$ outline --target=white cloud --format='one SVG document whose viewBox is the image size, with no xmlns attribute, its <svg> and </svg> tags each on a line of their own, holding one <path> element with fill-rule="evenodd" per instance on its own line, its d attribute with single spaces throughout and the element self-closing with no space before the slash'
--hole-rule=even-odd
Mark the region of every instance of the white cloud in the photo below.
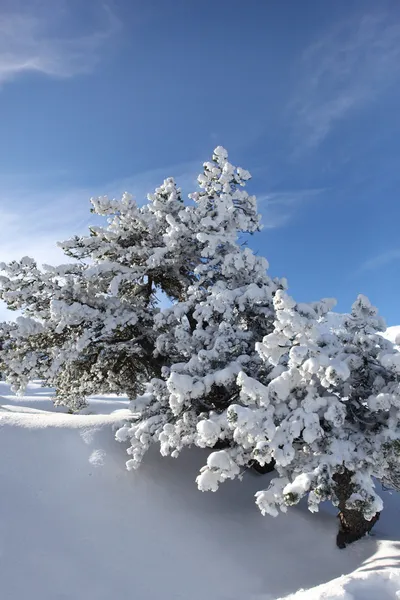
<svg viewBox="0 0 400 600">
<path fill-rule="evenodd" d="M 400 261 L 400 249 L 393 249 L 378 255 L 364 262 L 362 266 L 360 267 L 359 272 L 360 273 L 373 270 L 378 269 L 394 261 Z"/>
<path fill-rule="evenodd" d="M 39 264 L 61 264 L 69 260 L 57 246 L 56 242 L 84 232 L 85 226 L 90 221 L 88 198 L 75 191 L 62 194 L 56 202 L 50 194 L 30 193 L 23 194 L 18 190 L 14 192 L 0 193 L 0 204 L 10 208 L 0 210 L 0 262 L 9 262 L 27 256 L 33 257 Z M 8 311 L 5 305 L 0 301 L 0 320 L 14 320 L 19 313 Z M 29 199 L 29 204 L 24 205 L 20 200 L 25 197 Z"/>
<path fill-rule="evenodd" d="M 270 193 L 258 196 L 258 206 L 263 218 L 263 225 L 265 229 L 270 229 L 284 226 L 292 217 L 298 209 L 300 205 L 327 190 L 324 189 L 318 189 L 309 189 L 290 191 L 283 191 Z"/>
<path fill-rule="evenodd" d="M 24 187 L 14 186 L 8 180 L 8 188 L 0 191 L 0 219 L 0 263 L 19 258 L 24 255 L 30 255 L 40 262 L 55 263 L 63 257 L 56 248 L 56 241 L 85 232 L 88 226 L 95 218 L 90 212 L 90 197 L 98 195 L 108 195 L 112 197 L 118 197 L 125 191 L 132 193 L 139 204 L 145 201 L 146 195 L 160 185 L 166 177 L 174 176 L 178 185 L 182 187 L 183 194 L 193 190 L 199 162 L 188 162 L 169 167 L 146 171 L 130 177 L 89 188 L 74 188 L 63 190 L 51 189 L 44 183 L 42 184 L 46 191 L 41 191 L 34 186 L 29 185 L 29 177 L 25 179 Z"/>
<path fill-rule="evenodd" d="M 343 119 L 353 111 L 365 105 L 384 93 L 400 78 L 398 66 L 400 62 L 400 23 L 397 17 L 393 19 L 393 14 L 374 14 L 347 20 L 334 27 L 306 50 L 296 66 L 299 82 L 293 94 L 294 99 L 289 106 L 289 110 L 294 119 L 299 146 L 309 148 L 318 146 L 329 134 L 337 122 Z"/>
<path fill-rule="evenodd" d="M 118 28 L 118 22 L 115 16 L 106 8 L 100 4 L 103 24 L 91 27 L 89 32 L 84 34 L 69 34 L 64 31 L 63 24 L 67 22 L 65 5 L 59 0 L 40 2 L 23 2 L 23 10 L 16 10 L 17 4 L 12 5 L 12 10 L 7 10 L 2 2 L 0 9 L 0 84 L 12 79 L 24 72 L 40 72 L 46 75 L 60 77 L 69 77 L 84 72 L 90 71 L 98 61 L 100 52 L 105 43 Z"/>
<path fill-rule="evenodd" d="M 94 222 L 96 217 L 90 213 L 90 197 L 103 194 L 112 197 L 118 197 L 125 191 L 133 193 L 138 203 L 144 202 L 146 195 L 160 185 L 167 176 L 174 176 L 178 185 L 182 187 L 183 194 L 193 191 L 200 162 L 195 161 L 140 173 L 132 177 L 91 188 L 77 188 L 61 191 L 55 189 L 42 192 L 29 184 L 29 176 L 25 176 L 24 188 L 13 186 L 8 179 L 8 189 L 0 190 L 0 262 L 7 262 L 20 259 L 24 256 L 31 256 L 40 264 L 61 264 L 69 260 L 57 246 L 55 242 L 67 239 L 74 235 L 87 233 L 89 224 Z M 16 313 L 10 313 L 0 304 L 0 320 L 13 318 Z M 37 184 L 33 175 L 32 180 Z M 42 185 L 46 189 L 46 184 Z"/>
</svg>

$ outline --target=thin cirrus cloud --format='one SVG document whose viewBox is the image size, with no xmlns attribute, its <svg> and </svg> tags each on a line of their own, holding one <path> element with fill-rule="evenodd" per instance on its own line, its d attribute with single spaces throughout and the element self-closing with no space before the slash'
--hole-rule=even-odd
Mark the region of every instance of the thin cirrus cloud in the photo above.
<svg viewBox="0 0 400 600">
<path fill-rule="evenodd" d="M 195 188 L 199 162 L 185 162 L 173 166 L 146 171 L 120 180 L 81 188 L 57 189 L 44 180 L 40 186 L 33 176 L 26 176 L 23 188 L 7 180 L 7 189 L 4 189 L 4 181 L 0 180 L 1 191 L 0 196 L 0 221 L 2 225 L 2 234 L 0 238 L 0 262 L 5 262 L 29 255 L 36 259 L 38 263 L 48 263 L 52 264 L 63 261 L 65 257 L 56 246 L 56 242 L 87 231 L 88 226 L 96 218 L 89 212 L 91 196 L 106 195 L 117 198 L 125 191 L 132 193 L 139 205 L 144 202 L 147 194 L 151 192 L 162 183 L 165 178 L 174 175 L 178 186 L 182 188 L 183 196 Z M 1 207 L 18 207 L 17 210 L 2 209 Z M 20 200 L 28 197 L 27 203 Z M 25 217 L 29 213 L 29 220 Z"/>
<path fill-rule="evenodd" d="M 381 268 L 395 261 L 400 261 L 400 249 L 393 249 L 386 252 L 380 254 L 364 262 L 361 266 L 358 272 L 359 274 Z"/>
<path fill-rule="evenodd" d="M 48 186 L 44 183 L 38 188 L 38 182 L 33 175 L 26 175 L 24 190 L 7 180 L 7 190 L 2 189 L 0 196 L 0 219 L 2 226 L 2 234 L 0 238 L 0 262 L 9 262 L 27 256 L 34 258 L 38 264 L 62 264 L 70 261 L 56 243 L 76 235 L 87 234 L 89 225 L 94 223 L 96 217 L 89 212 L 90 206 L 89 199 L 93 196 L 105 194 L 111 197 L 118 197 L 125 191 L 132 193 L 139 205 L 144 202 L 147 194 L 160 185 L 166 177 L 174 175 L 178 186 L 182 188 L 183 196 L 196 188 L 196 176 L 199 171 L 199 160 L 144 172 L 130 177 L 100 185 L 84 188 L 74 188 L 62 190 L 53 189 L 49 191 Z M 13 320 L 19 315 L 6 309 L 6 305 L 0 301 L 0 321 Z M 20 200 L 24 198 L 29 198 L 28 205 Z M 10 210 L 1 207 L 18 207 L 18 209 Z M 46 192 L 40 191 L 41 186 Z"/>
<path fill-rule="evenodd" d="M 288 110 L 291 115 L 299 147 L 311 149 L 320 145 L 331 132 L 336 125 L 354 110 L 363 107 L 389 91 L 390 87 L 400 81 L 400 26 L 399 13 L 394 14 L 379 12 L 379 6 L 376 13 L 346 20 L 335 26 L 318 40 L 308 47 L 299 60 L 296 69 L 300 81 L 295 87 L 294 100 L 289 103 Z"/>
<path fill-rule="evenodd" d="M 281 227 L 286 225 L 303 204 L 326 191 L 326 188 L 314 188 L 312 189 L 307 189 L 288 191 L 272 192 L 258 196 L 258 205 L 263 218 L 262 222 L 264 229 L 269 229 Z"/>
<path fill-rule="evenodd" d="M 32 72 L 38 72 L 48 76 L 66 78 L 92 70 L 96 65 L 106 41 L 115 33 L 119 26 L 118 20 L 107 7 L 99 4 L 101 13 L 96 16 L 102 21 L 101 25 L 91 27 L 88 33 L 78 35 L 65 33 L 63 29 L 63 23 L 66 19 L 66 10 L 61 10 L 62 4 L 56 1 L 38 4 L 35 2 L 25 3 L 26 10 L 18 12 L 14 9 L 8 10 L 0 7 L 0 85 L 12 80 L 23 73 Z"/>
</svg>

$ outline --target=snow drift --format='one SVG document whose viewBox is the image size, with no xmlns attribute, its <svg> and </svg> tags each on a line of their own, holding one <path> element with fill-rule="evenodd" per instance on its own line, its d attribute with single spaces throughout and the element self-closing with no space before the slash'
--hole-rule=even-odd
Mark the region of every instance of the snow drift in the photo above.
<svg viewBox="0 0 400 600">
<path fill-rule="evenodd" d="M 8 600 L 55 600 L 108 600 L 113 597 L 146 600 L 188 600 L 274 600 L 288 597 L 298 600 L 383 600 L 394 599 L 400 587 L 398 564 L 400 554 L 399 533 L 399 506 L 396 495 L 384 494 L 386 509 L 376 528 L 376 537 L 367 538 L 344 551 L 335 548 L 336 520 L 330 511 L 312 515 L 301 505 L 285 515 L 277 518 L 262 517 L 251 498 L 260 485 L 259 475 L 246 474 L 243 481 L 228 482 L 215 494 L 202 494 L 197 489 L 193 479 L 206 455 L 201 450 L 185 453 L 178 459 L 162 458 L 155 452 L 150 452 L 140 471 L 126 472 L 124 446 L 115 442 L 112 426 L 126 416 L 127 401 L 113 398 L 93 398 L 90 404 L 91 414 L 69 415 L 52 408 L 47 391 L 34 382 L 25 398 L 17 401 L 1 383 L 0 434 L 2 492 L 0 498 L 0 570 L 2 597 Z"/>
</svg>

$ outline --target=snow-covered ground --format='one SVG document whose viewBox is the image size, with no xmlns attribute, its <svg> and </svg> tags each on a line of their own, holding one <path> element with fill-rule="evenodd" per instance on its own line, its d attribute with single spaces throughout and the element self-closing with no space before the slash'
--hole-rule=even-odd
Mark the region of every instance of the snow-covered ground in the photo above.
<svg viewBox="0 0 400 600">
<path fill-rule="evenodd" d="M 0 589 L 3 600 L 103 600 L 132 598 L 140 600 L 274 600 L 281 598 L 296 600 L 390 600 L 400 597 L 400 499 L 384 491 L 385 510 L 372 535 L 343 551 L 335 547 L 337 522 L 331 509 L 312 516 L 303 506 L 290 509 L 288 513 L 277 518 L 262 517 L 252 500 L 254 492 L 268 485 L 268 477 L 249 473 L 243 480 L 225 483 L 216 494 L 198 492 L 194 479 L 207 454 L 199 450 L 186 452 L 179 460 L 161 458 L 157 452 L 150 453 L 142 468 L 134 473 L 125 471 L 125 448 L 113 440 L 112 426 L 127 414 L 127 401 L 113 398 L 93 398 L 90 414 L 73 416 L 53 407 L 47 390 L 34 381 L 23 399 L 14 398 L 5 384 L 0 384 L 0 483 Z"/>
</svg>

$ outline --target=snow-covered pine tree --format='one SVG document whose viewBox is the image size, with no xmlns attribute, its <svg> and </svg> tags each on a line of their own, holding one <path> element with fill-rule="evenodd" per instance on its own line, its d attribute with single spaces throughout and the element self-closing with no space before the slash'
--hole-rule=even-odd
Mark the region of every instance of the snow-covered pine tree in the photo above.
<svg viewBox="0 0 400 600">
<path fill-rule="evenodd" d="M 3 346 L 0 353 L 1 369 L 14 390 L 22 390 L 31 378 L 41 378 L 46 385 L 56 387 L 56 404 L 63 404 L 74 410 L 82 408 L 88 395 L 98 393 L 122 393 L 134 398 L 142 389 L 143 383 L 155 376 L 160 376 L 165 360 L 154 356 L 154 317 L 157 312 L 155 293 L 160 289 L 173 299 L 183 297 L 193 277 L 192 251 L 193 245 L 190 232 L 185 237 L 185 226 L 180 222 L 179 214 L 185 212 L 180 192 L 171 178 L 147 198 L 149 202 L 140 208 L 128 193 L 119 200 L 110 200 L 106 197 L 92 199 L 92 212 L 109 220 L 106 227 L 90 227 L 90 235 L 73 238 L 59 244 L 74 263 L 40 269 L 32 258 L 0 265 L 5 274 L 0 279 L 0 297 L 11 309 L 23 311 L 15 324 L 2 324 Z"/>
<path fill-rule="evenodd" d="M 214 447 L 219 445 L 232 446 L 234 442 L 226 417 L 227 409 L 239 398 L 238 372 L 257 373 L 264 366 L 255 349 L 255 342 L 272 330 L 274 317 L 273 294 L 285 286 L 285 282 L 271 280 L 267 273 L 268 262 L 240 243 L 242 234 L 252 233 L 260 227 L 255 198 L 242 189 L 250 176 L 248 172 L 229 163 L 226 151 L 219 146 L 214 152 L 213 162 L 204 163 L 204 171 L 198 178 L 201 191 L 190 195 L 195 205 L 188 208 L 183 218 L 198 243 L 200 259 L 194 271 L 195 277 L 184 298 L 158 314 L 156 323 L 159 334 L 156 343 L 157 355 L 171 357 L 172 363 L 163 369 L 163 378 L 155 378 L 148 384 L 146 393 L 132 402 L 133 419 L 117 431 L 117 439 L 123 442 L 130 441 L 128 468 L 137 468 L 151 443 L 160 443 L 161 454 L 177 456 L 184 446 Z"/>
<path fill-rule="evenodd" d="M 199 488 L 216 490 L 219 482 L 237 475 L 237 466 L 248 461 L 249 454 L 261 462 L 275 460 L 277 475 L 266 490 L 257 493 L 257 503 L 262 512 L 275 516 L 307 495 L 310 511 L 317 511 L 320 501 L 330 500 L 339 508 L 340 526 L 337 541 L 339 548 L 358 539 L 371 529 L 382 508 L 382 502 L 374 487 L 374 478 L 399 488 L 400 442 L 400 352 L 379 334 L 386 327 L 376 310 L 363 295 L 353 305 L 351 315 L 343 316 L 337 329 L 329 332 L 326 314 L 332 305 L 329 301 L 309 305 L 297 304 L 281 290 L 274 295 L 276 318 L 274 331 L 264 337 L 257 350 L 265 365 L 265 372 L 253 377 L 241 372 L 238 378 L 241 388 L 239 402 L 228 409 L 227 418 L 236 444 L 234 456 L 227 451 L 210 455 L 208 465 L 198 477 Z"/>
</svg>

